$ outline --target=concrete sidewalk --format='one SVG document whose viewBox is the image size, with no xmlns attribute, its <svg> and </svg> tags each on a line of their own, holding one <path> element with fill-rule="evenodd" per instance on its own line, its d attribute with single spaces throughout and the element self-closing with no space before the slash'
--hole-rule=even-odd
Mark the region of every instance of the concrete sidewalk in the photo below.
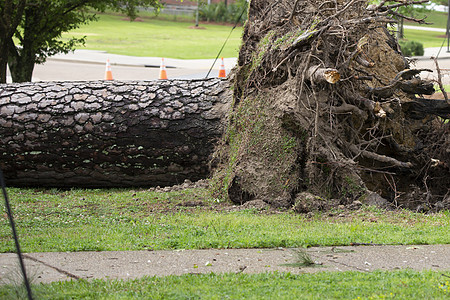
<svg viewBox="0 0 450 300">
<path fill-rule="evenodd" d="M 30 253 L 24 255 L 28 273 L 35 283 L 47 283 L 55 281 L 86 279 L 131 279 L 146 276 L 159 276 L 206 273 L 256 273 L 277 271 L 282 272 L 290 272 L 294 274 L 328 271 L 353 271 L 368 272 L 376 270 L 395 270 L 402 269 L 425 270 L 450 270 L 450 245 L 421 245 L 419 246 L 357 246 L 335 247 L 315 247 L 304 250 L 317 264 L 313 267 L 301 267 L 285 264 L 293 264 L 298 262 L 298 249 L 221 249 L 199 250 L 151 251 L 74 252 Z M 0 254 L 0 282 L 4 282 L 14 274 L 19 274 L 17 255 L 12 253 Z"/>
<path fill-rule="evenodd" d="M 47 59 L 46 63 L 35 65 L 33 76 L 33 81 L 71 81 L 102 80 L 104 77 L 106 61 L 109 59 L 112 67 L 113 78 L 116 80 L 154 80 L 159 78 L 159 70 L 161 61 L 161 57 L 139 57 L 111 54 L 104 51 L 84 50 L 76 50 L 72 53 L 64 54 L 58 54 Z M 214 78 L 218 76 L 221 63 L 219 58 L 213 66 L 215 59 L 201 59 L 187 60 L 181 59 L 165 58 L 165 62 L 169 79 L 204 79 L 212 65 L 213 68 L 208 78 Z M 238 58 L 224 58 L 224 63 L 227 75 L 236 64 Z M 7 82 L 11 83 L 11 78 L 8 76 Z"/>
</svg>

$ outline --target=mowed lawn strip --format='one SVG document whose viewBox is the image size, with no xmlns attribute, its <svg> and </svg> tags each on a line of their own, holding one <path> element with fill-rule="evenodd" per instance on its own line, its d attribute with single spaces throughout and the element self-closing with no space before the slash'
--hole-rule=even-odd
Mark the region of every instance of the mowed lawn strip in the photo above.
<svg viewBox="0 0 450 300">
<path fill-rule="evenodd" d="M 450 244 L 450 215 L 448 211 L 430 215 L 418 214 L 404 210 L 388 212 L 369 207 L 356 211 L 335 211 L 308 216 L 295 214 L 290 211 L 261 211 L 254 209 L 238 210 L 230 204 L 214 202 L 206 189 L 193 189 L 167 193 L 144 190 L 71 190 L 67 191 L 11 188 L 9 191 L 22 247 L 24 252 L 136 250 L 238 248 L 304 247 L 315 246 L 348 245 L 355 243 L 400 244 Z M 0 218 L 0 252 L 12 252 L 14 248 L 11 232 L 7 218 Z M 192 203 L 199 206 L 193 208 Z M 3 207 L 1 213 L 5 215 Z"/>
<path fill-rule="evenodd" d="M 36 299 L 446 299 L 450 298 L 449 272 L 440 272 L 403 270 L 394 272 L 376 271 L 371 273 L 355 272 L 321 272 L 314 274 L 266 273 L 250 275 L 244 274 L 210 274 L 204 275 L 190 274 L 181 276 L 155 277 L 146 277 L 141 279 L 125 281 L 109 280 L 83 280 L 35 285 L 33 289 Z M 0 299 L 16 299 L 17 292 L 21 292 L 22 299 L 26 298 L 25 294 L 16 286 L 0 286 Z"/>
<path fill-rule="evenodd" d="M 410 41 L 417 41 L 423 44 L 424 48 L 437 47 L 441 47 L 445 41 L 445 46 L 446 48 L 446 44 L 445 33 L 438 32 L 432 31 L 426 31 L 410 29 L 406 29 L 404 30 L 405 40 Z M 445 47 L 442 51 L 446 51 Z"/>
<path fill-rule="evenodd" d="M 78 49 L 83 49 L 103 51 L 113 54 L 148 57 L 163 57 L 183 59 L 214 59 L 231 31 L 231 26 L 208 24 L 200 24 L 200 29 L 193 29 L 194 22 L 181 22 L 173 21 L 167 18 L 157 18 L 148 13 L 143 13 L 142 17 L 133 22 L 128 21 L 125 16 L 114 14 L 99 14 L 99 21 L 90 23 L 68 33 L 63 33 L 63 40 L 72 37 L 87 37 L 86 46 L 79 46 Z M 420 41 L 426 47 L 440 47 L 445 40 L 444 33 L 409 29 L 405 28 L 405 40 Z M 237 27 L 231 35 L 221 55 L 225 57 L 237 57 L 241 42 L 243 27 Z M 434 22 L 435 27 L 441 28 L 444 21 L 446 22 L 446 15 L 432 12 L 428 21 Z M 415 23 L 406 23 L 410 25 L 419 25 Z M 423 26 L 428 27 L 433 25 Z"/>
<path fill-rule="evenodd" d="M 424 27 L 442 28 L 446 28 L 448 15 L 446 12 L 432 11 L 425 11 L 421 12 L 415 12 L 414 16 L 416 19 L 420 19 L 425 18 L 425 21 L 431 24 L 419 24 L 419 23 L 406 20 L 404 20 L 404 25 L 408 25 Z"/>
<path fill-rule="evenodd" d="M 194 22 L 177 22 L 146 17 L 141 17 L 139 21 L 129 22 L 124 16 L 108 14 L 101 14 L 98 22 L 92 22 L 68 33 L 63 34 L 63 39 L 74 37 L 78 38 L 86 36 L 87 40 L 85 47 L 80 45 L 79 49 L 106 51 L 113 54 L 148 57 L 163 57 L 183 59 L 202 59 L 215 58 L 230 33 L 232 26 L 201 24 L 201 29 L 193 29 Z M 237 57 L 241 41 L 242 27 L 237 27 L 231 35 L 221 55 L 225 57 Z"/>
</svg>

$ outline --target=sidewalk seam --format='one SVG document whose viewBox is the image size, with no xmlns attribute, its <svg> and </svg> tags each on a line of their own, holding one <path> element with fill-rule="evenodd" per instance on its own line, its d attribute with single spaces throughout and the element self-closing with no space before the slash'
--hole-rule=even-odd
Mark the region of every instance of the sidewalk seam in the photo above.
<svg viewBox="0 0 450 300">
<path fill-rule="evenodd" d="M 51 265 L 45 262 L 33 257 L 28 255 L 29 254 L 23 254 L 24 259 L 25 258 L 33 261 L 44 265 L 45 266 L 53 269 L 60 273 L 65 275 L 69 277 L 77 280 L 81 279 L 81 277 L 59 268 Z"/>
<path fill-rule="evenodd" d="M 370 271 L 365 270 L 358 267 L 346 264 L 341 262 L 335 261 L 325 258 L 323 258 L 319 255 L 316 256 L 315 254 L 311 253 L 309 253 L 309 254 L 317 259 L 319 259 L 324 260 L 333 264 L 344 266 L 355 270 L 358 271 L 369 273 Z"/>
</svg>

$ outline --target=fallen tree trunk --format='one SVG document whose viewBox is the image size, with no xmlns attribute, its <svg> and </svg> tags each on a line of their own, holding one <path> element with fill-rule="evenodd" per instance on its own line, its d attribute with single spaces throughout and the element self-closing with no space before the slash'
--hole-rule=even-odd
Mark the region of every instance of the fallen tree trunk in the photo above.
<svg viewBox="0 0 450 300">
<path fill-rule="evenodd" d="M 229 102 L 227 82 L 216 79 L 211 80 L 126 82 L 53 82 L 0 85 L 0 166 L 3 170 L 8 185 L 22 186 L 71 187 L 115 187 L 172 185 L 182 182 L 186 179 L 197 180 L 209 176 L 208 162 L 216 141 L 222 134 L 223 123 Z"/>
</svg>

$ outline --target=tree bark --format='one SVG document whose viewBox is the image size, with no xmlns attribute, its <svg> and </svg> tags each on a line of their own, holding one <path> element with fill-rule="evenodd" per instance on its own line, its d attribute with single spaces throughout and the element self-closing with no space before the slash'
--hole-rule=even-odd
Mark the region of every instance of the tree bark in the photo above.
<svg viewBox="0 0 450 300">
<path fill-rule="evenodd" d="M 3 2 L 0 6 L 1 10 L 0 19 L 0 83 L 6 83 L 7 70 L 8 56 L 8 43 L 10 43 L 22 18 L 24 10 L 27 4 L 26 0 L 14 1 L 9 0 Z"/>
<path fill-rule="evenodd" d="M 36 62 L 36 54 L 33 50 L 32 46 L 24 46 L 20 53 L 14 44 L 10 41 L 8 49 L 9 52 L 8 57 L 8 63 L 13 83 L 14 82 L 31 82 L 35 64 Z"/>
<path fill-rule="evenodd" d="M 221 137 L 229 100 L 229 90 L 227 82 L 216 79 L 191 81 L 176 80 L 172 81 L 122 82 L 65 82 L 0 85 L 0 166 L 3 170 L 8 185 L 19 186 L 70 187 L 118 187 L 170 185 L 180 183 L 186 179 L 197 180 L 209 176 L 208 162 L 216 140 Z"/>
<path fill-rule="evenodd" d="M 7 49 L 6 45 L 3 41 L 3 38 L 0 37 L 0 83 L 6 83 L 7 73 Z"/>
</svg>

